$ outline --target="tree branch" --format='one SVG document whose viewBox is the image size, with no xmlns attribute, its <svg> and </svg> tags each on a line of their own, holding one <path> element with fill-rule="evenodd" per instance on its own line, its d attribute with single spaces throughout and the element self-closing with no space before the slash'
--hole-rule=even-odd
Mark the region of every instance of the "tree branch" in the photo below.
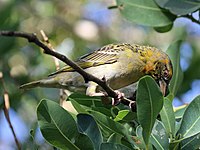
<svg viewBox="0 0 200 150">
<path fill-rule="evenodd" d="M 179 17 L 184 17 L 190 19 L 191 21 L 196 23 L 200 25 L 200 20 L 195 19 L 192 15 L 188 14 L 186 15 L 181 16 Z"/>
<path fill-rule="evenodd" d="M 48 38 L 43 30 L 40 30 L 40 32 L 43 38 L 43 40 L 47 45 L 48 47 L 54 51 L 55 51 L 55 50 L 49 41 L 49 38 Z M 60 104 L 62 107 L 64 100 L 65 102 L 65 96 L 63 95 L 66 95 L 64 89 L 60 89 L 59 92 L 60 90 Z M 57 71 L 60 69 L 59 60 L 55 57 L 53 57 L 55 66 Z"/>
<path fill-rule="evenodd" d="M 62 61 L 73 68 L 75 70 L 80 74 L 82 75 L 85 81 L 85 82 L 92 81 L 98 84 L 99 85 L 107 92 L 108 96 L 115 98 L 118 96 L 116 92 L 108 86 L 105 80 L 101 79 L 98 78 L 86 72 L 79 66 L 76 63 L 69 59 L 67 57 L 52 50 L 38 39 L 36 35 L 37 34 L 32 33 L 28 33 L 15 31 L 0 31 L 0 35 L 5 36 L 15 37 L 19 37 L 27 39 L 28 41 L 33 43 L 37 45 L 42 48 L 44 53 L 55 57 Z"/>
<path fill-rule="evenodd" d="M 15 142 L 17 146 L 18 150 L 21 150 L 21 146 L 18 140 L 13 127 L 10 119 L 9 112 L 10 105 L 8 92 L 6 90 L 4 83 L 3 77 L 3 73 L 1 71 L 0 74 L 0 80 L 2 81 L 2 85 L 4 92 L 4 97 L 3 95 L 4 99 L 4 109 L 3 107 L 5 117 L 8 123 L 14 137 Z"/>
</svg>

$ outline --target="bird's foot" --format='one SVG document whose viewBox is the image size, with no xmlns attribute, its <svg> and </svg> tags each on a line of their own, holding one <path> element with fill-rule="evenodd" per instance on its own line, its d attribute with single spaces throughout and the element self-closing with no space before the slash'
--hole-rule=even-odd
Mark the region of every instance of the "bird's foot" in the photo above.
<svg viewBox="0 0 200 150">
<path fill-rule="evenodd" d="M 123 100 L 125 95 L 123 95 L 125 94 L 117 90 L 115 90 L 115 91 L 117 95 L 117 97 L 116 98 L 112 98 L 112 105 L 114 106 L 118 105 L 121 101 L 122 100 Z"/>
<path fill-rule="evenodd" d="M 130 109 L 134 112 L 136 112 L 136 101 L 131 101 L 129 104 Z"/>
</svg>

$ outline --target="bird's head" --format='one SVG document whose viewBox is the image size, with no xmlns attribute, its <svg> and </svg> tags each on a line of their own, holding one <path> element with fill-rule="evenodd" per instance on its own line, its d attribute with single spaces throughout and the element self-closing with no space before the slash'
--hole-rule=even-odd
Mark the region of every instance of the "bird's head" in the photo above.
<svg viewBox="0 0 200 150">
<path fill-rule="evenodd" d="M 145 70 L 146 70 L 146 74 L 147 74 L 153 77 L 158 84 L 160 88 L 160 89 L 164 96 L 168 95 L 167 94 L 168 86 L 170 81 L 172 77 L 173 71 L 172 64 L 170 59 L 165 53 L 160 57 L 155 57 L 149 62 L 152 62 L 148 64 L 148 62 L 147 62 Z"/>
<path fill-rule="evenodd" d="M 167 55 L 167 58 L 161 59 L 160 59 L 156 62 L 155 63 L 155 68 L 154 70 L 150 72 L 150 74 L 155 80 L 158 84 L 160 88 L 160 89 L 164 96 L 166 96 L 168 88 L 169 83 L 172 77 L 172 74 L 173 70 L 171 61 Z"/>
</svg>

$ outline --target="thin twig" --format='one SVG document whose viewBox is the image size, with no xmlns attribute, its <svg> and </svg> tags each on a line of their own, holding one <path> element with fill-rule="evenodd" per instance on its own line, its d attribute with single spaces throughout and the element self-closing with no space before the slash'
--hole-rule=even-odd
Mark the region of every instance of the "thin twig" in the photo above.
<svg viewBox="0 0 200 150">
<path fill-rule="evenodd" d="M 48 38 L 43 30 L 40 30 L 40 32 L 43 38 L 44 42 L 46 42 L 47 46 L 54 51 L 55 51 L 55 50 L 49 41 L 49 38 Z M 64 97 L 65 93 L 64 89 L 60 89 L 60 105 L 62 106 L 64 99 L 65 101 L 65 95 Z M 58 59 L 55 57 L 53 57 L 57 72 L 59 70 L 60 68 L 60 67 Z"/>
<path fill-rule="evenodd" d="M 184 17 L 190 19 L 191 21 L 196 23 L 200 25 L 200 20 L 195 19 L 192 15 L 188 14 L 186 15 L 181 16 L 179 17 Z"/>
<path fill-rule="evenodd" d="M 40 30 L 40 32 L 43 38 L 44 42 L 46 42 L 48 47 L 54 51 L 55 51 L 55 50 L 49 41 L 49 40 L 44 31 L 42 30 Z M 54 62 L 56 67 L 56 70 L 59 70 L 60 68 L 59 62 L 57 58 L 56 57 L 52 57 L 54 58 Z"/>
<path fill-rule="evenodd" d="M 105 81 L 94 76 L 86 72 L 79 66 L 74 62 L 67 58 L 67 57 L 52 50 L 38 39 L 36 35 L 36 34 L 31 33 L 27 33 L 14 31 L 0 31 L 0 35 L 14 37 L 21 37 L 26 39 L 30 42 L 34 43 L 43 49 L 45 54 L 47 54 L 55 57 L 64 62 L 68 65 L 72 67 L 75 70 L 82 75 L 85 81 L 85 82 L 92 81 L 96 83 L 102 87 L 107 93 L 110 97 L 117 98 L 117 93 L 107 85 L 106 81 Z"/>
<path fill-rule="evenodd" d="M 5 117 L 8 123 L 14 137 L 15 142 L 17 146 L 18 150 L 21 150 L 21 147 L 16 135 L 10 119 L 9 112 L 10 104 L 9 100 L 9 96 L 7 90 L 6 90 L 3 78 L 3 74 L 4 73 L 0 72 L 0 79 L 2 82 L 2 86 L 4 90 L 4 109 L 3 107 Z"/>
</svg>

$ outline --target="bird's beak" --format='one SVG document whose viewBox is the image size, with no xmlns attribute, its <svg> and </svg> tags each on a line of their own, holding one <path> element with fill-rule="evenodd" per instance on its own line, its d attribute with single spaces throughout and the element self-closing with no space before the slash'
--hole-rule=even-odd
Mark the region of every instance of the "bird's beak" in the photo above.
<svg viewBox="0 0 200 150">
<path fill-rule="evenodd" d="M 161 92 L 162 92 L 163 96 L 166 96 L 167 84 L 162 78 L 160 81 L 159 79 L 159 84 Z"/>
</svg>

